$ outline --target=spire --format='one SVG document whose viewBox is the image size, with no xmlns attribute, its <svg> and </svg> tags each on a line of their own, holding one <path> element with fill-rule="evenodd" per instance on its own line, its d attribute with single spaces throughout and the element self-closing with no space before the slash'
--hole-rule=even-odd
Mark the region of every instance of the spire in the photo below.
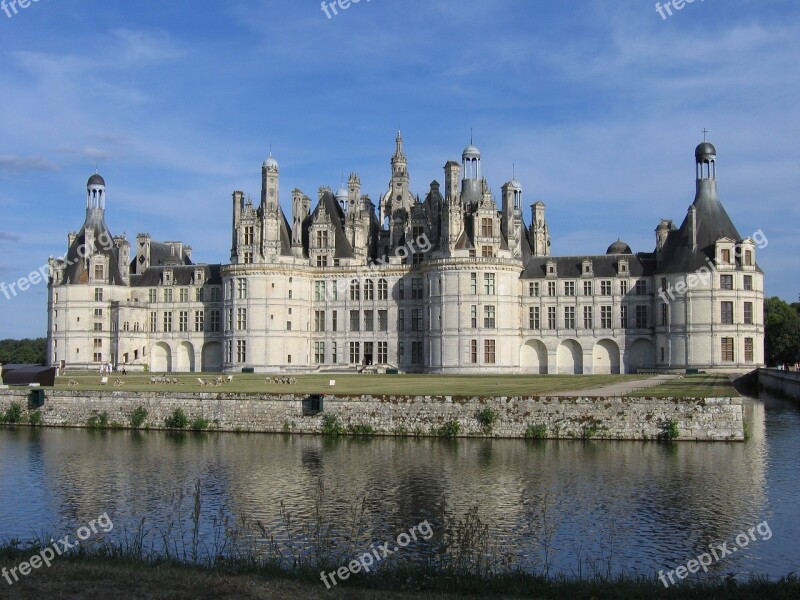
<svg viewBox="0 0 800 600">
<path fill-rule="evenodd" d="M 403 148 L 403 140 L 402 135 L 400 130 L 398 130 L 396 141 L 396 151 L 394 157 L 395 160 L 401 160 L 405 159 Z"/>
</svg>

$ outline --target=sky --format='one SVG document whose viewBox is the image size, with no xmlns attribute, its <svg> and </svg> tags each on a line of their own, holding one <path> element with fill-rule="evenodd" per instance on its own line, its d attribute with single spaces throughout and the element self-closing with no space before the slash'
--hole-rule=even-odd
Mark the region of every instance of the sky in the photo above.
<svg viewBox="0 0 800 600">
<path fill-rule="evenodd" d="M 703 129 L 718 149 L 719 196 L 743 237 L 760 232 L 768 242 L 756 255 L 765 275 L 766 294 L 795 302 L 800 294 L 797 227 L 800 222 L 800 4 L 793 0 L 699 0 L 659 12 L 651 0 L 365 0 L 325 11 L 318 0 L 139 0 L 135 3 L 92 0 L 39 0 L 26 6 L 0 4 L 0 283 L 14 282 L 66 252 L 68 232 L 80 230 L 84 216 L 86 179 L 98 169 L 107 182 L 107 223 L 113 235 L 147 233 L 159 241 L 181 240 L 193 246 L 195 262 L 226 263 L 230 254 L 232 191 L 241 190 L 259 199 L 261 164 L 271 151 L 280 164 L 282 207 L 291 215 L 291 189 L 298 187 L 315 200 L 322 184 L 337 189 L 351 171 L 361 175 L 362 190 L 376 202 L 388 187 L 396 131 L 402 129 L 413 191 L 424 198 L 432 180 L 442 181 L 445 162 L 459 158 L 471 135 L 482 153 L 482 169 L 495 195 L 514 174 L 522 182 L 526 221 L 530 223 L 530 203 L 545 201 L 554 255 L 601 254 L 619 237 L 640 253 L 654 250 L 656 226 L 663 217 L 681 223 L 694 197 L 694 147 L 703 140 Z M 0 293 L 0 338 L 46 336 L 46 285 L 41 284 L 8 299 Z"/>
</svg>

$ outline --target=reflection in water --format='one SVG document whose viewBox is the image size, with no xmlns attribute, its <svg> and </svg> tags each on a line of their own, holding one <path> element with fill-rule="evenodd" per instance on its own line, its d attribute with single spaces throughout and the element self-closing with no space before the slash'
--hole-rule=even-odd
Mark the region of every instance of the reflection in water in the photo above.
<svg viewBox="0 0 800 600">
<path fill-rule="evenodd" d="M 780 576 L 797 569 L 798 528 L 795 510 L 799 477 L 793 466 L 800 433 L 800 412 L 789 404 L 769 399 L 747 403 L 751 439 L 746 443 L 654 443 L 582 441 L 525 442 L 513 440 L 327 439 L 312 436 L 98 432 L 71 430 L 2 430 L 0 438 L 0 537 L 30 537 L 31 531 L 64 534 L 108 511 L 116 529 L 135 529 L 141 519 L 164 528 L 179 511 L 191 512 L 191 498 L 183 497 L 200 479 L 203 499 L 203 532 L 209 536 L 219 508 L 262 521 L 277 540 L 284 539 L 287 513 L 294 522 L 310 524 L 320 518 L 332 528 L 335 540 L 342 548 L 359 500 L 364 498 L 361 543 L 388 540 L 427 518 L 436 532 L 477 505 L 481 518 L 489 524 L 501 550 L 528 570 L 541 570 L 549 553 L 553 572 L 584 573 L 593 569 L 647 573 L 676 566 L 705 551 L 709 543 L 732 540 L 736 534 L 767 518 L 775 535 L 712 567 L 717 573 L 752 572 Z"/>
</svg>

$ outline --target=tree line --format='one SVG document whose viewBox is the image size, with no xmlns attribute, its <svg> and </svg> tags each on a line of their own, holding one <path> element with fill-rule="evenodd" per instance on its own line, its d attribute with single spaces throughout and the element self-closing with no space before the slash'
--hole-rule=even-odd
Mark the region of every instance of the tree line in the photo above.
<svg viewBox="0 0 800 600">
<path fill-rule="evenodd" d="M 46 338 L 38 338 L 34 339 L 24 339 L 20 340 L 8 339 L 0 340 L 0 364 L 37 364 L 44 365 L 46 358 Z"/>
</svg>

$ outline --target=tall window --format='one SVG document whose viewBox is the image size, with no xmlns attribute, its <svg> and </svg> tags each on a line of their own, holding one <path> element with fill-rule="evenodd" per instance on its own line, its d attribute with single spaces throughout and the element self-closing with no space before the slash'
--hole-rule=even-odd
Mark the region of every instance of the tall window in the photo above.
<svg viewBox="0 0 800 600">
<path fill-rule="evenodd" d="M 593 307 L 589 306 L 583 306 L 583 327 L 586 329 L 593 329 Z"/>
<path fill-rule="evenodd" d="M 724 362 L 734 362 L 734 338 L 730 337 L 721 338 L 721 360 Z"/>
<path fill-rule="evenodd" d="M 244 232 L 243 241 L 244 245 L 253 245 L 254 241 L 254 228 L 255 227 L 251 226 L 244 227 Z"/>
<path fill-rule="evenodd" d="M 384 332 L 388 331 L 388 310 L 378 310 L 378 319 L 379 325 L 378 327 L 379 331 Z"/>
<path fill-rule="evenodd" d="M 600 306 L 601 316 L 601 329 L 612 329 L 612 306 Z"/>
<path fill-rule="evenodd" d="M 495 364 L 496 360 L 496 347 L 495 340 L 484 340 L 484 364 Z"/>
<path fill-rule="evenodd" d="M 423 331 L 423 311 L 420 309 L 412 309 L 412 330 L 419 332 Z"/>
<path fill-rule="evenodd" d="M 751 363 L 754 362 L 754 338 L 744 338 L 744 351 L 745 359 L 744 357 L 745 362 Z"/>
<path fill-rule="evenodd" d="M 412 300 L 423 300 L 423 286 L 421 278 L 412 278 L 411 282 Z"/>
<path fill-rule="evenodd" d="M 326 281 L 315 281 L 314 289 L 315 291 L 315 301 L 321 302 L 326 300 Z"/>
<path fill-rule="evenodd" d="M 337 333 L 338 329 L 338 311 L 334 310 L 333 312 L 332 310 L 332 331 Z"/>
<path fill-rule="evenodd" d="M 237 308 L 237 331 L 247 331 L 247 308 Z"/>
<path fill-rule="evenodd" d="M 484 294 L 489 295 L 495 295 L 495 273 L 484 273 Z"/>
<path fill-rule="evenodd" d="M 163 315 L 163 332 L 168 333 L 172 332 L 173 321 L 173 317 L 172 312 L 167 311 Z"/>
<path fill-rule="evenodd" d="M 489 329 L 495 329 L 495 306 L 491 305 L 486 305 L 488 306 L 484 306 L 484 328 Z"/>
<path fill-rule="evenodd" d="M 209 326 L 207 331 L 212 332 L 219 332 L 221 324 L 220 323 L 220 310 L 210 310 L 209 313 Z"/>
<path fill-rule="evenodd" d="M 745 291 L 752 291 L 753 289 L 753 280 L 752 276 L 746 274 L 743 278 L 743 286 Z"/>
<path fill-rule="evenodd" d="M 349 342 L 349 362 L 352 364 L 358 364 L 360 361 L 360 342 Z"/>
<path fill-rule="evenodd" d="M 315 313 L 315 332 L 325 332 L 325 324 L 326 320 L 325 315 L 325 311 L 321 311 L 317 310 Z"/>
<path fill-rule="evenodd" d="M 583 290 L 584 296 L 592 296 L 593 294 L 593 283 L 590 281 L 584 281 L 583 284 Z"/>
<path fill-rule="evenodd" d="M 405 311 L 401 309 L 401 310 L 398 311 L 398 331 L 405 331 Z"/>
<path fill-rule="evenodd" d="M 554 330 L 557 329 L 557 316 L 556 307 L 552 306 L 548 308 L 548 329 Z"/>
<path fill-rule="evenodd" d="M 382 341 L 377 342 L 377 364 L 386 364 L 388 361 L 388 342 Z"/>
<path fill-rule="evenodd" d="M 188 332 L 189 312 L 187 311 L 179 311 L 179 332 L 183 333 Z"/>
<path fill-rule="evenodd" d="M 564 282 L 564 292 L 565 296 L 575 296 L 575 282 L 573 281 L 567 281 L 569 282 Z"/>
<path fill-rule="evenodd" d="M 548 283 L 548 296 L 553 297 L 557 296 L 556 282 L 552 281 Z"/>
<path fill-rule="evenodd" d="M 745 266 L 752 266 L 753 264 L 753 254 L 751 250 L 746 250 L 744 253 L 745 260 L 744 261 Z"/>
<path fill-rule="evenodd" d="M 489 237 L 487 238 L 493 237 L 493 219 L 489 218 L 482 218 L 481 223 L 481 233 L 482 237 Z"/>
<path fill-rule="evenodd" d="M 247 344 L 246 340 L 237 340 L 237 363 L 247 363 Z"/>
<path fill-rule="evenodd" d="M 350 310 L 350 332 L 357 332 L 360 330 L 360 326 L 359 311 L 357 310 Z"/>
<path fill-rule="evenodd" d="M 411 344 L 412 356 L 411 358 L 412 364 L 419 365 L 423 364 L 424 359 L 423 342 L 419 341 L 412 341 Z"/>
<path fill-rule="evenodd" d="M 331 342 L 331 363 L 335 365 L 338 361 L 338 346 L 337 342 L 333 341 L 335 342 Z"/>
<path fill-rule="evenodd" d="M 474 340 L 470 340 L 470 363 L 474 364 L 478 364 L 478 340 L 472 339 Z"/>
<path fill-rule="evenodd" d="M 538 297 L 540 294 L 540 286 L 539 282 L 529 282 L 528 287 L 529 292 L 529 296 L 534 297 Z"/>
<path fill-rule="evenodd" d="M 722 249 L 721 252 L 721 259 L 723 264 L 726 265 L 730 265 L 731 263 L 731 253 L 730 249 Z"/>
<path fill-rule="evenodd" d="M 753 324 L 753 302 L 745 302 L 743 312 L 744 324 L 749 325 Z"/>
<path fill-rule="evenodd" d="M 378 300 L 388 300 L 388 284 L 387 280 L 383 279 L 379 279 L 378 284 Z"/>
<path fill-rule="evenodd" d="M 627 280 L 623 280 L 621 281 L 620 282 L 620 291 L 622 296 L 626 296 L 628 293 L 628 287 L 629 283 Z"/>
<path fill-rule="evenodd" d="M 641 329 L 648 327 L 648 310 L 646 305 L 636 305 L 636 328 Z"/>
<path fill-rule="evenodd" d="M 478 309 L 477 305 L 471 305 L 471 328 L 476 329 L 478 326 Z"/>
<path fill-rule="evenodd" d="M 168 288 L 164 289 L 164 301 L 165 303 L 169 303 L 173 302 L 173 291 L 171 288 Z"/>
<path fill-rule="evenodd" d="M 669 307 L 666 303 L 662 305 L 661 320 L 661 325 L 664 326 L 668 326 L 669 324 Z"/>
<path fill-rule="evenodd" d="M 628 306 L 623 304 L 620 308 L 620 327 L 624 329 L 628 328 L 629 324 L 628 315 Z"/>
<path fill-rule="evenodd" d="M 204 310 L 196 310 L 195 313 L 195 332 L 204 332 Z"/>
<path fill-rule="evenodd" d="M 470 294 L 474 295 L 478 293 L 477 290 L 477 273 L 473 272 L 471 273 L 470 274 Z"/>
<path fill-rule="evenodd" d="M 533 307 L 529 307 L 529 328 L 533 330 L 540 330 L 540 307 L 535 306 Z"/>
<path fill-rule="evenodd" d="M 350 301 L 356 301 L 360 300 L 360 283 L 355 279 L 350 282 Z"/>
<path fill-rule="evenodd" d="M 316 248 L 323 248 L 321 249 L 327 248 L 328 244 L 328 230 L 318 230 L 316 233 Z"/>
<path fill-rule="evenodd" d="M 315 342 L 314 347 L 314 355 L 316 364 L 323 364 L 325 361 L 325 342 Z"/>
<path fill-rule="evenodd" d="M 566 329 L 575 329 L 575 306 L 569 306 L 564 308 L 564 325 Z"/>
<path fill-rule="evenodd" d="M 179 291 L 179 301 L 183 303 L 188 302 L 189 300 L 189 290 L 186 288 L 181 288 Z"/>
<path fill-rule="evenodd" d="M 364 331 L 370 332 L 374 330 L 374 310 L 364 310 Z"/>
<path fill-rule="evenodd" d="M 157 312 L 153 311 L 151 312 L 150 313 L 150 320 L 149 327 L 151 332 L 157 332 L 158 330 L 158 321 Z"/>
<path fill-rule="evenodd" d="M 155 289 L 150 289 L 149 291 L 148 300 L 151 304 L 157 302 L 157 290 Z"/>
<path fill-rule="evenodd" d="M 733 275 L 720 275 L 720 288 L 723 290 L 733 290 Z"/>
<path fill-rule="evenodd" d="M 104 266 L 100 264 L 96 264 L 94 267 L 94 278 L 100 280 L 104 279 Z"/>
<path fill-rule="evenodd" d="M 232 308 L 226 310 L 226 331 L 231 331 L 234 329 L 233 310 Z"/>
<path fill-rule="evenodd" d="M 369 301 L 374 300 L 374 283 L 371 279 L 367 279 L 364 284 L 364 300 Z"/>
<path fill-rule="evenodd" d="M 733 302 L 727 301 L 722 301 L 721 304 L 721 323 L 724 325 L 733 325 Z"/>
<path fill-rule="evenodd" d="M 601 296 L 612 296 L 612 282 L 609 280 L 601 280 Z"/>
<path fill-rule="evenodd" d="M 636 281 L 635 290 L 635 295 L 640 296 L 647 294 L 647 279 L 640 279 Z"/>
</svg>

